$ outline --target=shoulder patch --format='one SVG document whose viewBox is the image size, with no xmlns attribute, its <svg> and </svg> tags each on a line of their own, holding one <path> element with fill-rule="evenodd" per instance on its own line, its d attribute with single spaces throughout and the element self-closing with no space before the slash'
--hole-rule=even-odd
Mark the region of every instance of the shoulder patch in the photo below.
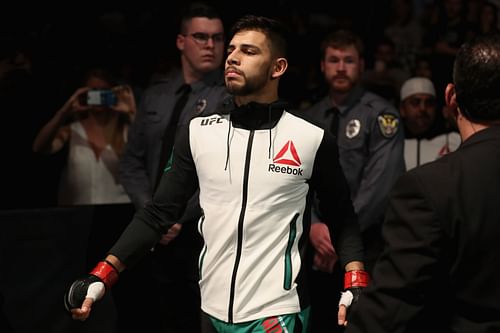
<svg viewBox="0 0 500 333">
<path fill-rule="evenodd" d="M 387 138 L 391 138 L 392 137 L 397 133 L 399 126 L 399 120 L 395 115 L 388 113 L 383 113 L 377 117 L 378 124 L 382 135 Z"/>
</svg>

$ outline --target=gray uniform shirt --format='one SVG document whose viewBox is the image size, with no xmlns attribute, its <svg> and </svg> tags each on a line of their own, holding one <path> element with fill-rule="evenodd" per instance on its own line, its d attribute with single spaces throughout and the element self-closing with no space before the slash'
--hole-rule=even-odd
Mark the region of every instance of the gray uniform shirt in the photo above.
<svg viewBox="0 0 500 333">
<path fill-rule="evenodd" d="M 377 223 L 381 223 L 387 204 L 387 198 L 389 191 L 397 178 L 405 171 L 404 154 L 404 134 L 403 129 L 398 111 L 384 99 L 357 86 L 351 92 L 345 104 L 336 106 L 339 112 L 337 135 L 340 162 L 351 191 L 351 195 L 362 231 Z M 333 105 L 329 96 L 327 96 L 304 112 L 324 126 L 329 129 L 334 115 L 332 111 Z"/>
<path fill-rule="evenodd" d="M 146 202 L 151 200 L 159 166 L 163 134 L 169 123 L 176 100 L 176 92 L 184 83 L 182 72 L 178 70 L 174 70 L 165 78 L 148 88 L 142 97 L 136 118 L 129 131 L 128 140 L 120 165 L 120 180 L 136 208 L 142 208 Z M 191 84 L 192 89 L 187 102 L 181 113 L 178 124 L 180 126 L 187 123 L 194 115 L 213 113 L 226 95 L 222 70 L 217 70 L 208 74 L 200 81 Z M 189 208 L 183 220 L 198 217 L 199 211 L 193 212 L 194 216 L 189 217 Z"/>
</svg>

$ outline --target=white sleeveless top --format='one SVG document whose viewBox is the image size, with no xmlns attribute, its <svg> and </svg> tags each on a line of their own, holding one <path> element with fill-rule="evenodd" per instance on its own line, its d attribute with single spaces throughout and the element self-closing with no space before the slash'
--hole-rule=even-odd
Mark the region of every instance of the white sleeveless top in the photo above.
<svg viewBox="0 0 500 333">
<path fill-rule="evenodd" d="M 59 205 L 85 205 L 98 204 L 129 203 L 130 200 L 123 187 L 119 182 L 118 177 L 118 173 L 119 157 L 109 143 L 97 159 L 88 141 L 86 133 L 81 123 L 78 120 L 70 125 L 71 132 L 69 142 L 69 155 L 63 172 L 60 180 L 58 201 Z"/>
</svg>

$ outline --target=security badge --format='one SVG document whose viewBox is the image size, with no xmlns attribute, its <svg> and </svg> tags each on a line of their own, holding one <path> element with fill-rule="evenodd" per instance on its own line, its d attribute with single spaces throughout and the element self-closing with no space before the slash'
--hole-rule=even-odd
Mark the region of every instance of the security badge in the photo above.
<svg viewBox="0 0 500 333">
<path fill-rule="evenodd" d="M 395 115 L 386 113 L 379 115 L 377 119 L 379 127 L 381 132 L 384 137 L 389 138 L 393 137 L 397 132 L 399 125 L 399 120 Z M 357 136 L 360 132 L 361 126 L 361 122 L 357 119 L 351 119 L 347 124 L 345 133 L 347 138 L 351 139 Z"/>
<path fill-rule="evenodd" d="M 350 139 L 351 139 L 359 134 L 361 126 L 361 124 L 359 120 L 357 119 L 351 119 L 348 123 L 346 127 L 346 137 Z"/>
<path fill-rule="evenodd" d="M 196 114 L 200 114 L 204 111 L 207 106 L 207 100 L 203 98 L 201 98 L 197 100 L 196 105 L 195 112 Z"/>
<path fill-rule="evenodd" d="M 399 125 L 399 120 L 396 116 L 392 114 L 385 113 L 380 115 L 379 115 L 377 119 L 381 133 L 384 137 L 389 138 L 393 137 L 397 132 Z"/>
</svg>

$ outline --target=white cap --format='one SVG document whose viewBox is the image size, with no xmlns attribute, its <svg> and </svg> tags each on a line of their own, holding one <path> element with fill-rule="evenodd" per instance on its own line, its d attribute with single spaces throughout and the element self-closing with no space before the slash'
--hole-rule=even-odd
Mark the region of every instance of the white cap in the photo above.
<svg viewBox="0 0 500 333">
<path fill-rule="evenodd" d="M 433 83 L 428 78 L 422 77 L 415 77 L 407 80 L 402 86 L 401 90 L 400 97 L 402 101 L 408 97 L 415 94 L 428 94 L 436 97 L 435 89 Z"/>
</svg>

